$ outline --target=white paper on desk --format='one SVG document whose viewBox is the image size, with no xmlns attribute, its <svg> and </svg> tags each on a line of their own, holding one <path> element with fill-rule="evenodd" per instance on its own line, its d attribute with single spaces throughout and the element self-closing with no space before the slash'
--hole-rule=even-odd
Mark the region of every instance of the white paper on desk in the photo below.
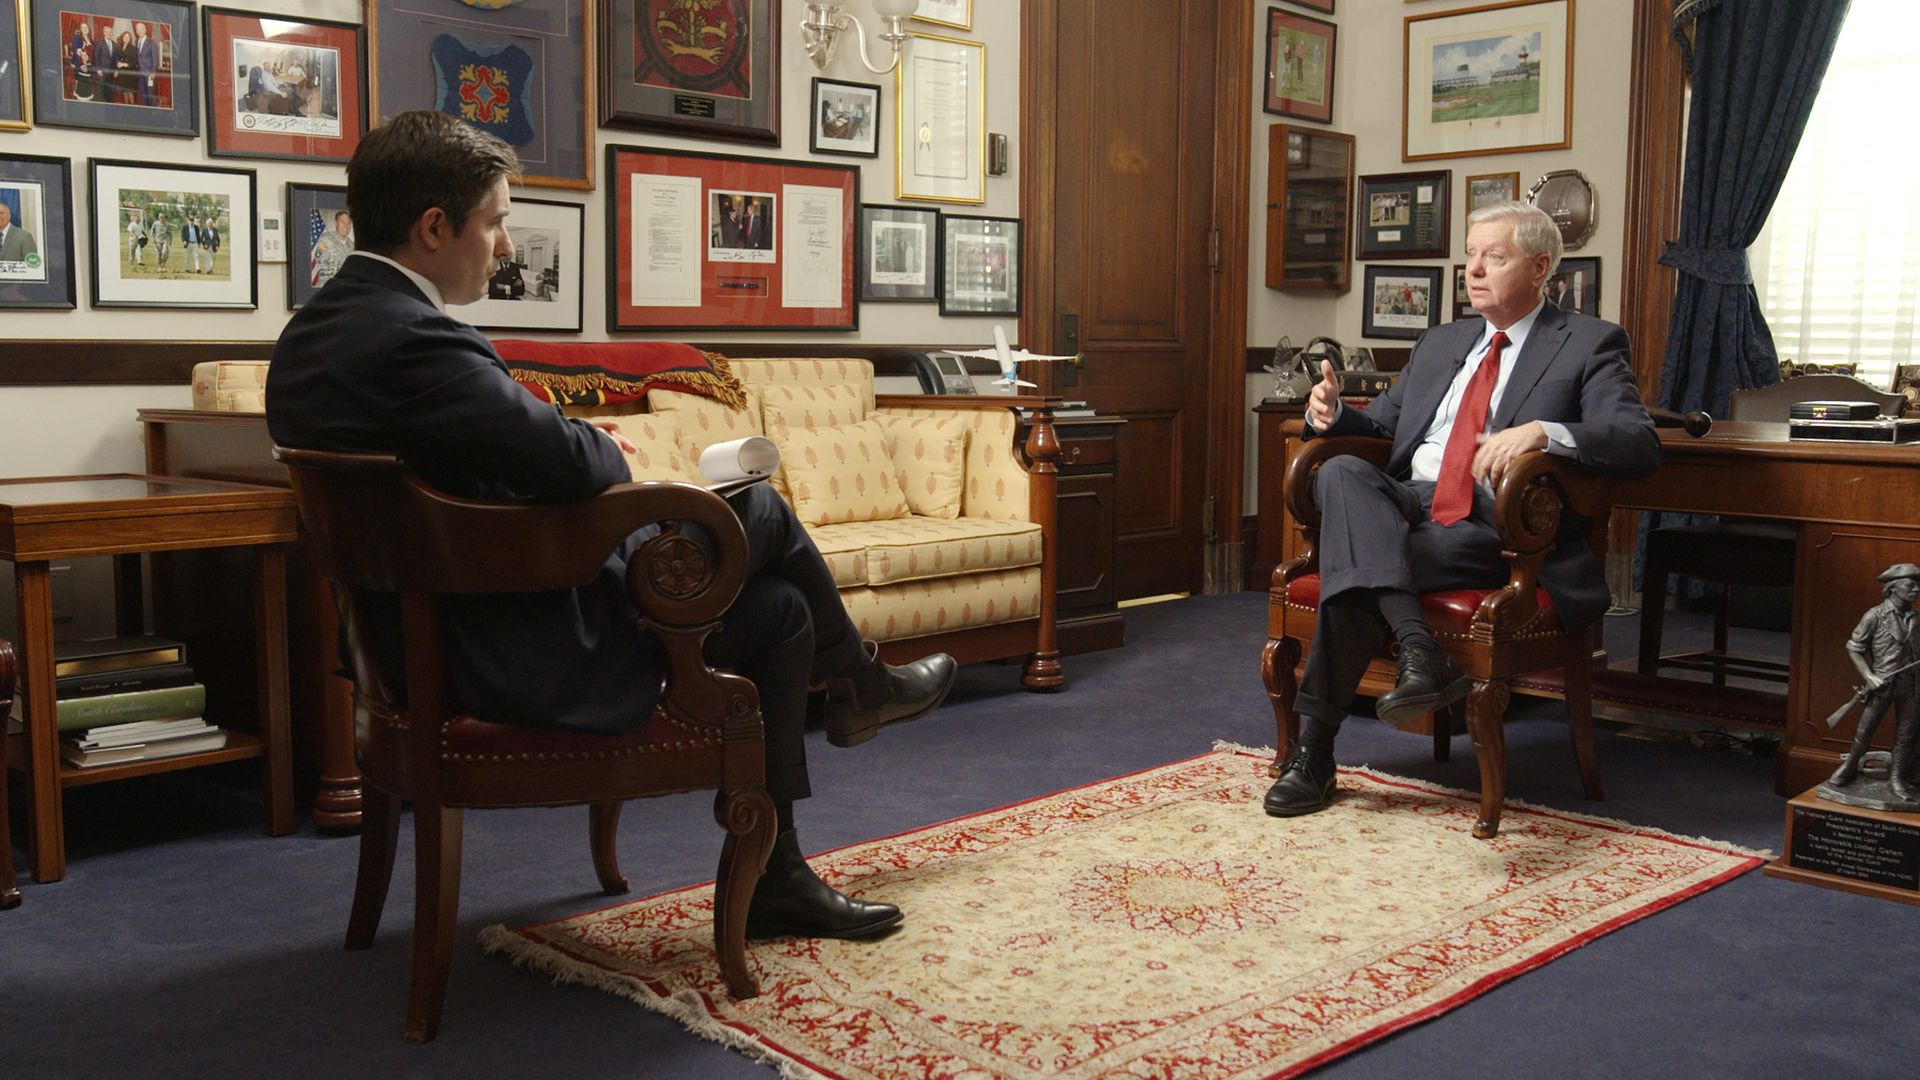
<svg viewBox="0 0 1920 1080">
<path fill-rule="evenodd" d="M 778 447 L 771 439 L 755 435 L 718 443 L 709 447 L 700 455 L 698 467 L 710 490 L 725 495 L 769 478 L 780 467 L 781 457 Z"/>
</svg>

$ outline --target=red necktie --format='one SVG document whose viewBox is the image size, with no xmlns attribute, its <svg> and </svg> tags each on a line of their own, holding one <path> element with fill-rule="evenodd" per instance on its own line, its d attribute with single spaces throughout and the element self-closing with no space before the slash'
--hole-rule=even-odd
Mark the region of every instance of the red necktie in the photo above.
<svg viewBox="0 0 1920 1080">
<path fill-rule="evenodd" d="M 1492 337 L 1483 360 L 1467 384 L 1447 440 L 1429 516 L 1442 526 L 1450 526 L 1468 516 L 1472 506 L 1473 492 L 1471 465 L 1477 449 L 1478 436 L 1485 427 L 1491 394 L 1499 376 L 1502 349 L 1510 342 L 1504 332 L 1496 331 Z"/>
</svg>

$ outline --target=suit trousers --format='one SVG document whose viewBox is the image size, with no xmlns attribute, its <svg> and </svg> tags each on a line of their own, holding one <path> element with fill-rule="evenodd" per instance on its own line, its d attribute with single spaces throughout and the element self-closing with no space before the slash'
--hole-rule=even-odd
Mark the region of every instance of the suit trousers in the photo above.
<svg viewBox="0 0 1920 1080">
<path fill-rule="evenodd" d="M 1435 483 L 1397 480 L 1362 459 L 1343 455 L 1328 460 L 1317 470 L 1315 493 L 1323 517 L 1316 549 L 1320 566 L 1320 596 L 1315 629 L 1294 710 L 1335 727 L 1346 715 L 1365 670 L 1387 641 L 1388 626 L 1380 614 L 1373 589 L 1396 590 L 1417 594 L 1450 589 L 1496 588 L 1506 583 L 1507 572 L 1490 495 L 1476 486 L 1471 514 L 1451 526 L 1440 525 L 1429 517 Z"/>
</svg>

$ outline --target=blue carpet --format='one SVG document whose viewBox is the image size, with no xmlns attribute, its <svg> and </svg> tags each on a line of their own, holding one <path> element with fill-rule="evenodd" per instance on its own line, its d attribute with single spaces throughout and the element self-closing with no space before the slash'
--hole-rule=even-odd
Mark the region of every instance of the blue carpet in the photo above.
<svg viewBox="0 0 1920 1080">
<path fill-rule="evenodd" d="M 10 1078 L 227 1076 L 769 1078 L 773 1071 L 686 1034 L 674 1023 L 595 990 L 559 987 L 468 946 L 456 951 L 442 1037 L 424 1048 L 401 1042 L 412 894 L 409 830 L 377 947 L 354 955 L 339 949 L 354 871 L 355 841 L 313 834 L 264 838 L 250 771 L 226 767 L 78 790 L 68 795 L 69 877 L 53 885 L 25 884 L 26 905 L 0 915 L 0 1074 Z M 1920 909 L 1768 879 L 1756 872 L 1600 940 L 1443 1016 L 1334 1063 L 1315 1075 L 1330 1077 L 1910 1077 L 1920 1054 L 1920 1026 L 1906 1018 L 1920 958 Z M 1067 659 L 1068 691 L 1044 696 L 1019 689 L 1017 666 L 974 665 L 936 716 L 845 752 L 810 734 L 817 797 L 799 807 L 800 835 L 808 851 L 891 833 L 1201 753 L 1217 738 L 1270 745 L 1273 720 L 1257 672 L 1265 597 L 1245 592 L 1130 609 L 1125 649 Z M 1595 805 L 1582 798 L 1564 726 L 1549 703 L 1525 702 L 1509 727 L 1511 794 L 1523 799 L 1762 848 L 1779 848 L 1783 801 L 1771 793 L 1771 759 L 1598 734 L 1608 801 Z M 469 814 L 460 930 L 467 942 L 488 923 L 524 924 L 604 906 L 588 860 L 584 809 Z M 623 822 L 622 863 L 639 896 L 712 876 L 719 838 L 705 795 L 630 805 Z M 1452 764 L 1432 763 L 1429 740 L 1354 720 L 1341 738 L 1341 760 L 1472 789 L 1478 783 L 1469 746 L 1458 738 Z M 1610 620 L 1609 641 L 1617 656 L 1629 653 L 1633 620 Z"/>
</svg>

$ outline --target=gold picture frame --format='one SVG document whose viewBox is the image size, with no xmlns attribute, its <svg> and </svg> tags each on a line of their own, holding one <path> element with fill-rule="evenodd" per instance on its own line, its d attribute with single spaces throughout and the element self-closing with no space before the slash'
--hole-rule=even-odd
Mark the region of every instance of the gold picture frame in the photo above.
<svg viewBox="0 0 1920 1080">
<path fill-rule="evenodd" d="M 0 0 L 0 17 L 4 17 L 11 5 L 13 46 L 11 50 L 4 49 L 4 39 L 0 37 L 0 65 L 9 65 L 6 70 L 0 72 L 0 107 L 6 104 L 6 83 L 10 80 L 18 86 L 17 99 L 18 117 L 11 116 L 11 110 L 0 115 L 0 131 L 25 131 L 31 129 L 33 112 L 31 70 L 27 64 L 28 0 L 14 0 L 10 6 L 4 0 Z"/>
<path fill-rule="evenodd" d="M 917 9 L 910 18 L 914 21 L 971 31 L 973 0 L 919 0 Z"/>
<path fill-rule="evenodd" d="M 1499 153 L 1572 148 L 1575 0 L 1509 0 L 1468 8 L 1412 15 L 1404 18 L 1402 121 L 1402 160 L 1410 162 Z"/>
<path fill-rule="evenodd" d="M 909 33 L 895 74 L 896 106 L 895 199 L 981 205 L 985 202 L 986 154 L 985 108 L 986 46 L 981 43 L 936 35 Z"/>
</svg>

